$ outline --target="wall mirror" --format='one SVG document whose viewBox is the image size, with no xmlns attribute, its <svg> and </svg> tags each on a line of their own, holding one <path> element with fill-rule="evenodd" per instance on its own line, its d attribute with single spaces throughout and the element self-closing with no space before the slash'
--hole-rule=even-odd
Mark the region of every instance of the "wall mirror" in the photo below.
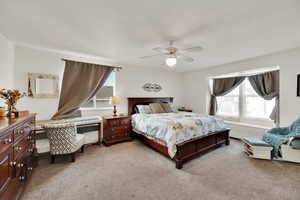
<svg viewBox="0 0 300 200">
<path fill-rule="evenodd" d="M 59 89 L 58 85 L 59 79 L 57 75 L 47 74 L 32 73 L 28 73 L 28 96 L 30 96 L 34 98 L 57 98 L 59 94 Z"/>
</svg>

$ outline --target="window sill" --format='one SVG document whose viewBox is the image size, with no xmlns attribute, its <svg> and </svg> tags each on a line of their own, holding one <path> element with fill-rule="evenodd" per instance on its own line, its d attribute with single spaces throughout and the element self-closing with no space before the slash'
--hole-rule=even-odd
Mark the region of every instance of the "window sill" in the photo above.
<svg viewBox="0 0 300 200">
<path fill-rule="evenodd" d="M 113 110 L 113 107 L 104 107 L 100 108 L 81 108 L 78 110 L 85 111 L 94 111 L 109 110 Z"/>
<path fill-rule="evenodd" d="M 266 126 L 254 124 L 252 124 L 241 122 L 231 121 L 225 120 L 225 123 L 233 125 L 244 126 L 254 128 L 267 129 L 265 130 L 273 128 L 272 126 Z"/>
</svg>

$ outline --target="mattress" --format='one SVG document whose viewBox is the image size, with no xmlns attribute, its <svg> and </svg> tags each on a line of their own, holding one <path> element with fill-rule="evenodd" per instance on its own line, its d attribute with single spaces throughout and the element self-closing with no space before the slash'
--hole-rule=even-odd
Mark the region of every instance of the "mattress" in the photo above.
<svg viewBox="0 0 300 200">
<path fill-rule="evenodd" d="M 148 114 L 136 114 L 132 115 L 132 125 L 133 129 L 149 138 L 154 140 L 159 141 L 160 144 L 164 144 L 168 149 L 168 153 L 172 159 L 175 155 L 177 150 L 175 145 L 191 139 L 206 135 L 212 132 L 226 130 L 227 128 L 223 120 L 212 116 L 194 113 L 186 112 L 180 112 L 178 113 L 170 113 Z"/>
</svg>

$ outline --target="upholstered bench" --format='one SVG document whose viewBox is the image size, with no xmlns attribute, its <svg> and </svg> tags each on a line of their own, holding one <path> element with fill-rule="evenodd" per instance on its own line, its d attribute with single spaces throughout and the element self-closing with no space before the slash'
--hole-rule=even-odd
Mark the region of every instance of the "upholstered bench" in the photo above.
<svg viewBox="0 0 300 200">
<path fill-rule="evenodd" d="M 268 159 L 268 160 L 272 159 L 272 155 L 271 152 L 273 148 L 270 144 L 267 143 L 260 139 L 254 138 L 243 138 L 242 141 L 244 144 L 244 151 L 249 157 L 261 159 Z"/>
<path fill-rule="evenodd" d="M 47 153 L 51 150 L 50 149 L 49 141 L 45 132 L 43 128 L 42 127 L 43 124 L 50 123 L 56 123 L 71 122 L 76 124 L 77 128 L 77 132 L 80 134 L 84 134 L 85 136 L 85 140 L 84 144 L 90 144 L 99 143 L 100 145 L 101 135 L 100 136 L 101 129 L 101 118 L 97 116 L 93 116 L 89 117 L 81 117 L 69 119 L 60 120 L 56 120 L 38 121 L 36 127 L 37 137 L 36 142 L 37 152 L 38 154 Z"/>
</svg>

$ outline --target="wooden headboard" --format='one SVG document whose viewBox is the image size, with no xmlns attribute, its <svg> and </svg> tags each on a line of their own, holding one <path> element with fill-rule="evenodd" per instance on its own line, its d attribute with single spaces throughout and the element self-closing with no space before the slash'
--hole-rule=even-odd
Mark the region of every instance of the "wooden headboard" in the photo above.
<svg viewBox="0 0 300 200">
<path fill-rule="evenodd" d="M 131 97 L 129 98 L 128 99 L 128 115 L 131 115 L 135 113 L 134 109 L 136 105 L 147 105 L 151 103 L 161 103 L 166 102 L 173 103 L 173 97 Z"/>
</svg>

